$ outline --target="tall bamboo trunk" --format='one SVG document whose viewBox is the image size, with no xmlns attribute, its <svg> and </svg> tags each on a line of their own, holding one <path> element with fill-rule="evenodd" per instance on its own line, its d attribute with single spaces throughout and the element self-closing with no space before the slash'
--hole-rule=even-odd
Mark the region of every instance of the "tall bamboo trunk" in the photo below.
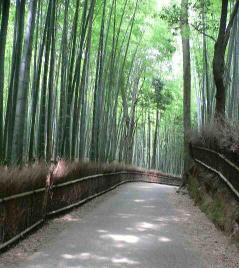
<svg viewBox="0 0 239 268">
<path fill-rule="evenodd" d="M 184 172 L 187 172 L 188 169 L 190 164 L 189 147 L 189 131 L 191 128 L 191 70 L 190 47 L 190 43 L 189 34 L 190 32 L 188 20 L 188 4 L 189 6 L 188 0 L 182 0 L 181 5 L 182 15 L 182 19 L 181 32 L 182 38 L 183 60 L 183 100 L 184 106 L 183 110 L 184 126 Z"/>
<path fill-rule="evenodd" d="M 28 17 L 27 27 L 25 33 L 25 39 L 23 53 L 21 61 L 19 76 L 19 81 L 17 91 L 17 96 L 16 109 L 14 129 L 13 139 L 12 158 L 12 163 L 16 164 L 18 163 L 22 163 L 23 159 L 24 145 L 24 131 L 26 119 L 27 103 L 28 91 L 30 75 L 30 68 L 32 52 L 32 47 L 35 25 L 35 20 L 37 4 L 37 0 L 33 0 L 30 4 L 30 7 Z"/>
<path fill-rule="evenodd" d="M 4 0 L 2 4 L 1 16 L 2 18 L 1 22 L 0 37 L 0 162 L 2 162 L 4 158 L 3 129 L 3 106 L 4 86 L 5 74 L 4 70 L 5 66 L 5 53 L 6 41 L 8 25 L 9 14 L 10 0 Z"/>
<path fill-rule="evenodd" d="M 157 107 L 156 116 L 156 120 L 155 131 L 154 136 L 153 149 L 152 156 L 151 167 L 152 169 L 156 169 L 156 161 L 157 151 L 158 135 L 159 124 L 160 118 L 159 114 L 159 110 Z"/>
</svg>

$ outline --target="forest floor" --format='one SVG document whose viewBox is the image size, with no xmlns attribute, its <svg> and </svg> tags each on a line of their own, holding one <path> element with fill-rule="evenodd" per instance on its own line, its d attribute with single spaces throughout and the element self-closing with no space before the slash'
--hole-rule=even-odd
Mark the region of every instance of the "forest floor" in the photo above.
<svg viewBox="0 0 239 268">
<path fill-rule="evenodd" d="M 124 267 L 149 268 L 168 267 L 172 268 L 215 267 L 239 267 L 239 251 L 207 218 L 193 203 L 188 195 L 176 194 L 176 187 L 142 183 L 132 183 L 123 185 L 111 192 L 106 194 L 63 216 L 53 219 L 36 232 L 7 252 L 0 256 L 0 267 L 32 267 L 36 268 L 55 267 L 103 268 Z"/>
</svg>

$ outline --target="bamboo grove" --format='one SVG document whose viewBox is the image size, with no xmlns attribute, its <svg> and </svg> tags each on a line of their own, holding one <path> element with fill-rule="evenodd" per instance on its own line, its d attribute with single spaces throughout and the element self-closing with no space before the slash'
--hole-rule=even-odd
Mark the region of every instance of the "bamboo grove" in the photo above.
<svg viewBox="0 0 239 268">
<path fill-rule="evenodd" d="M 239 116 L 238 95 L 238 77 L 239 47 L 238 43 L 239 19 L 238 13 L 239 1 L 215 0 L 202 0 L 198 1 L 178 0 L 166 1 L 150 0 L 3 0 L 0 3 L 0 162 L 5 165 L 17 165 L 40 160 L 49 162 L 58 158 L 83 160 L 87 159 L 97 162 L 109 162 L 118 161 L 143 167 L 160 169 L 165 172 L 181 174 L 184 166 L 185 152 L 189 138 L 187 133 L 192 128 L 201 129 L 220 114 L 228 120 L 238 121 Z"/>
<path fill-rule="evenodd" d="M 189 140 L 199 135 L 202 140 L 209 138 L 213 143 L 213 138 L 220 133 L 220 137 L 224 136 L 224 140 L 236 140 L 239 115 L 238 96 L 238 65 L 239 61 L 238 56 L 239 48 L 238 39 L 239 13 L 239 0 L 206 0 L 194 1 L 182 0 L 180 1 L 169 1 L 170 3 L 162 9 L 160 16 L 163 20 L 167 22 L 174 35 L 181 35 L 182 46 L 183 72 L 184 110 L 184 164 L 188 153 L 188 146 Z M 225 142 L 224 146 L 228 146 L 229 142 Z M 197 130 L 191 133 L 192 129 Z"/>
<path fill-rule="evenodd" d="M 194 42 L 192 50 L 195 56 L 195 71 L 194 76 L 196 81 L 195 86 L 197 104 L 198 120 L 198 125 L 203 126 L 213 118 L 216 103 L 216 99 L 214 97 L 216 94 L 216 87 L 213 75 L 213 57 L 215 57 L 215 49 L 214 49 L 218 36 L 220 16 L 223 16 L 223 7 L 221 1 L 202 1 L 197 7 L 198 18 L 194 25 L 197 24 L 200 30 L 200 34 L 194 37 L 195 42 Z M 229 24 L 231 19 L 231 26 L 230 33 L 228 36 L 228 43 L 225 51 L 223 57 L 225 68 L 223 73 L 225 88 L 225 116 L 227 120 L 236 122 L 239 118 L 238 97 L 238 62 L 239 64 L 238 53 L 239 46 L 238 43 L 238 27 L 239 23 L 238 8 L 238 1 L 223 1 L 228 2 L 228 6 L 224 12 Z"/>
<path fill-rule="evenodd" d="M 3 0 L 0 5 L 1 30 L 0 35 L 0 156 L 1 163 L 14 165 L 39 160 L 49 161 L 58 157 L 68 159 L 89 159 L 93 161 L 111 162 L 116 160 L 131 164 L 155 168 L 161 166 L 160 153 L 162 147 L 171 150 L 181 144 L 181 133 L 173 135 L 161 118 L 169 117 L 170 113 L 163 112 L 176 100 L 178 92 L 170 93 L 170 83 L 176 88 L 174 82 L 164 84 L 161 64 L 168 65 L 175 49 L 172 43 L 173 37 L 164 24 L 160 28 L 155 25 L 161 20 L 155 12 L 155 1 L 123 0 L 30 0 Z M 174 157 L 179 173 L 182 162 L 180 157 Z"/>
</svg>

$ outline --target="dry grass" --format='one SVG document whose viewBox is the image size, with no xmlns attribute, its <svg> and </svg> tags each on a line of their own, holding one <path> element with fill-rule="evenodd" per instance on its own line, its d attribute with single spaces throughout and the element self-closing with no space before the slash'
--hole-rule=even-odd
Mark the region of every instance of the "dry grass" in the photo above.
<svg viewBox="0 0 239 268">
<path fill-rule="evenodd" d="M 21 168 L 17 167 L 14 168 L 0 167 L 0 198 L 14 194 L 32 190 L 35 189 L 46 186 L 45 185 L 46 177 L 49 171 L 49 167 L 46 164 L 42 163 L 38 163 L 40 164 L 35 164 L 31 166 L 25 166 Z"/>
<path fill-rule="evenodd" d="M 124 171 L 141 171 L 142 169 L 132 166 L 128 166 L 123 164 L 117 163 L 108 164 L 104 163 L 88 162 L 80 162 L 78 161 L 72 162 L 60 160 L 57 164 L 53 172 L 53 177 L 54 183 L 59 183 L 84 177 L 85 177 L 98 174 L 102 174 L 119 172 Z"/>
<path fill-rule="evenodd" d="M 191 134 L 191 140 L 192 144 L 199 146 L 201 146 L 219 151 L 233 152 L 234 153 L 239 154 L 239 127 L 238 123 L 232 123 L 234 122 L 229 123 L 227 122 L 223 124 L 219 121 L 215 122 L 213 122 L 203 127 L 199 132 L 194 130 Z"/>
<path fill-rule="evenodd" d="M 78 161 L 72 162 L 61 160 L 54 166 L 50 166 L 44 163 L 40 163 L 30 166 L 18 167 L 14 168 L 0 167 L 0 198 L 40 188 L 45 186 L 47 177 L 51 172 L 53 181 L 53 183 L 59 183 L 76 179 L 92 175 L 98 174 L 102 174 L 118 172 L 123 171 L 146 171 L 142 169 L 132 166 L 128 166 L 118 163 L 105 164 L 101 163 L 85 162 L 80 162 Z"/>
</svg>

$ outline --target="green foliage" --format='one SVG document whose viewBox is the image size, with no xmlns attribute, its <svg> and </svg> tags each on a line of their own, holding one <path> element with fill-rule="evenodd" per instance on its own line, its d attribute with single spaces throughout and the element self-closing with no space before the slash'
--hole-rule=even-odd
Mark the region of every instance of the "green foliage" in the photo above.
<svg viewBox="0 0 239 268">
<path fill-rule="evenodd" d="M 154 92 L 157 109 L 160 109 L 161 111 L 165 111 L 167 107 L 168 106 L 172 103 L 173 97 L 170 91 L 166 88 L 164 88 L 164 84 L 162 80 L 159 78 L 153 78 L 152 85 L 154 88 L 155 92 Z"/>
<path fill-rule="evenodd" d="M 107 153 L 115 144 L 115 135 L 123 141 L 125 130 L 124 114 L 125 104 L 121 98 L 124 93 L 129 117 L 133 112 L 135 104 L 135 117 L 132 121 L 135 135 L 142 135 L 134 138 L 140 140 L 146 139 L 145 131 L 150 120 L 151 126 L 151 137 L 156 127 L 156 112 L 160 111 L 159 133 L 164 131 L 165 126 L 175 124 L 175 129 L 179 129 L 179 135 L 181 139 L 182 110 L 181 73 L 174 75 L 172 71 L 174 66 L 173 57 L 180 52 L 178 42 L 171 27 L 157 9 L 157 0 L 139 0 L 136 8 L 137 0 L 106 0 L 104 29 L 101 37 L 103 9 L 103 1 L 97 0 L 94 8 L 92 30 L 90 41 L 88 70 L 83 74 L 84 65 L 86 61 L 87 40 L 90 30 L 89 21 L 82 22 L 85 1 L 79 1 L 80 5 L 76 33 L 74 28 L 74 24 L 77 4 L 76 0 L 66 0 L 56 1 L 56 14 L 53 37 L 50 41 L 50 58 L 54 53 L 54 69 L 46 58 L 46 42 L 47 38 L 43 39 L 49 1 L 38 1 L 37 18 L 33 41 L 32 54 L 32 59 L 29 67 L 30 71 L 28 94 L 26 102 L 29 104 L 27 108 L 24 147 L 24 159 L 28 159 L 30 132 L 34 117 L 33 145 L 34 157 L 38 158 L 39 118 L 40 118 L 43 81 L 52 79 L 52 87 L 47 89 L 45 102 L 41 107 L 46 107 L 44 129 L 46 133 L 49 122 L 54 132 L 43 136 L 51 142 L 46 142 L 45 147 L 51 146 L 50 151 L 57 155 L 62 150 L 66 150 L 67 146 L 61 148 L 60 135 L 68 138 L 71 147 L 72 140 L 76 140 L 76 148 L 70 149 L 77 154 L 80 140 L 78 126 L 77 133 L 73 133 L 75 113 L 78 123 L 83 118 L 82 114 L 85 107 L 85 125 L 87 125 L 87 136 L 83 138 L 88 147 L 91 141 L 94 98 L 94 91 L 97 87 L 98 100 L 103 102 L 96 117 L 101 124 L 99 141 L 106 139 L 101 144 L 110 144 Z M 7 113 L 8 97 L 10 90 L 11 76 L 14 72 L 13 62 L 14 40 L 16 17 L 16 3 L 11 1 L 9 21 L 6 44 L 4 69 L 5 69 L 3 110 L 4 118 L 4 128 L 10 122 L 4 117 Z M 39 62 L 41 62 L 41 69 L 38 88 L 34 89 L 34 80 L 38 71 Z M 29 1 L 26 0 L 24 34 L 26 30 L 27 17 L 29 10 Z M 36 103 L 36 114 L 32 114 L 34 90 L 37 90 Z M 100 79 L 98 76 L 97 63 L 102 56 Z M 87 1 L 86 12 L 89 20 L 91 1 Z M 116 148 L 111 159 L 117 158 L 120 150 Z M 52 105 L 48 106 L 48 95 L 53 94 Z M 177 9 L 175 3 L 171 15 L 177 17 Z M 152 145 L 144 141 L 145 150 L 151 149 Z M 66 134 L 64 128 L 65 121 L 70 121 Z M 65 14 L 67 2 L 69 4 L 66 22 L 65 26 Z M 39 59 L 41 44 L 44 44 L 42 55 Z M 81 94 L 83 86 L 85 91 L 84 102 Z M 86 34 L 83 38 L 82 27 L 86 27 Z M 82 51 L 79 47 L 84 37 Z M 62 119 L 62 129 L 57 129 Z M 162 82 L 162 86 L 156 83 L 157 79 Z M 102 80 L 99 87 L 97 84 L 98 80 Z M 70 114 L 64 115 L 68 108 Z M 171 147 L 167 143 L 165 134 L 165 145 Z M 86 148 L 85 152 L 89 153 L 89 148 Z M 43 73 L 48 70 L 45 77 Z M 13 76 L 14 81 L 18 76 Z M 65 28 L 67 34 L 63 34 Z M 108 154 L 104 160 L 108 160 Z M 51 31 L 50 26 L 47 31 Z M 149 115 L 149 119 L 144 115 Z"/>
<path fill-rule="evenodd" d="M 181 9 L 179 5 L 177 4 L 173 4 L 172 6 L 163 8 L 160 14 L 160 18 L 168 23 L 170 27 L 174 28 L 174 30 L 178 30 L 180 28 L 181 16 Z"/>
</svg>

